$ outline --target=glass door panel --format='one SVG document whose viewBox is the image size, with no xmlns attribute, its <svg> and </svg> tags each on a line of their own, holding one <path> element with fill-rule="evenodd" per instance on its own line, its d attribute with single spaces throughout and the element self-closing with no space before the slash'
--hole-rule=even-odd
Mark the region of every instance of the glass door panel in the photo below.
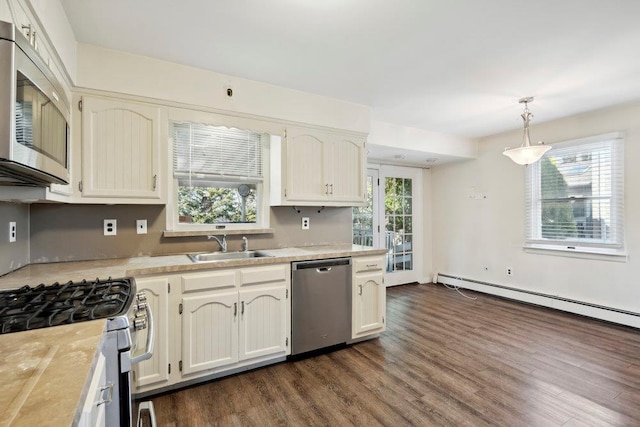
<svg viewBox="0 0 640 427">
<path fill-rule="evenodd" d="M 387 257 L 386 269 L 388 273 L 413 269 L 412 225 L 413 183 L 411 178 L 385 177 L 385 227 L 386 233 L 385 246 L 388 250 Z"/>
<path fill-rule="evenodd" d="M 384 225 L 384 234 L 381 246 L 387 249 L 385 282 L 387 286 L 420 281 L 420 264 L 416 265 L 416 261 L 422 257 L 420 233 L 421 215 L 420 202 L 422 174 L 421 169 L 403 167 L 381 166 L 380 171 L 380 180 L 382 184 L 380 190 L 380 198 L 383 202 L 380 207 L 381 220 Z"/>
<path fill-rule="evenodd" d="M 368 170 L 366 179 L 367 199 L 367 205 L 353 208 L 353 244 L 361 245 L 371 247 L 375 247 L 377 242 L 378 220 L 376 214 L 377 210 L 376 206 L 378 197 L 377 185 L 378 181 L 378 170 Z"/>
</svg>

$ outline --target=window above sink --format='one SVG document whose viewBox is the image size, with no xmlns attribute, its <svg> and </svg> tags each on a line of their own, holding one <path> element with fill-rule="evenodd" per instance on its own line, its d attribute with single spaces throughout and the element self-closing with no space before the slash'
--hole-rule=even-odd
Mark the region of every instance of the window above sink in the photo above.
<svg viewBox="0 0 640 427">
<path fill-rule="evenodd" d="M 271 140 L 281 138 L 263 130 L 247 119 L 246 123 L 227 120 L 221 116 L 196 112 L 187 114 L 170 114 L 168 123 L 171 154 L 169 202 L 167 206 L 167 226 L 166 237 L 191 235 L 199 235 L 205 232 L 225 233 L 242 232 L 251 233 L 269 231 L 269 152 Z"/>
</svg>

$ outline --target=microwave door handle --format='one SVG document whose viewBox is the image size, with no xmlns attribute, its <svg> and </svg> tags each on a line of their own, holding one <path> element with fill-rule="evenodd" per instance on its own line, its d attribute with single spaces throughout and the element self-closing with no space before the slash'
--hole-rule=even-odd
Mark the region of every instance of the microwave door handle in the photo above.
<svg viewBox="0 0 640 427">
<path fill-rule="evenodd" d="M 146 349 L 144 353 L 131 359 L 131 364 L 136 364 L 147 359 L 151 358 L 153 352 L 154 342 L 154 322 L 152 312 L 149 304 L 146 304 L 145 309 L 147 314 L 148 322 L 148 333 L 146 343 Z"/>
</svg>

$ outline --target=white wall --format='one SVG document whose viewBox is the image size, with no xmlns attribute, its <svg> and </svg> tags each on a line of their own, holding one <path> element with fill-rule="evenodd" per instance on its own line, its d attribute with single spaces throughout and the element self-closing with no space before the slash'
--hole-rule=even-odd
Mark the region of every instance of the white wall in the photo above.
<svg viewBox="0 0 640 427">
<path fill-rule="evenodd" d="M 467 138 L 403 126 L 377 121 L 372 121 L 370 135 L 368 139 L 368 143 L 378 145 L 404 149 L 408 150 L 428 152 L 437 155 L 449 156 L 457 158 L 476 158 L 478 147 L 477 141 Z"/>
<path fill-rule="evenodd" d="M 78 43 L 77 86 L 141 96 L 267 118 L 283 121 L 310 124 L 365 133 L 369 133 L 370 109 L 366 106 L 222 74 L 156 59 L 102 48 L 96 46 Z M 233 97 L 229 98 L 226 93 L 228 87 L 233 88 Z"/>
<path fill-rule="evenodd" d="M 29 0 L 39 20 L 46 31 L 48 37 L 55 48 L 63 65 L 66 69 L 69 78 L 71 82 L 75 82 L 76 70 L 76 39 L 63 7 L 59 0 Z"/>
<path fill-rule="evenodd" d="M 480 139 L 478 159 L 439 166 L 432 169 L 434 270 L 438 272 L 562 297 L 640 313 L 640 288 L 637 284 L 640 270 L 640 258 L 635 257 L 640 249 L 640 192 L 637 187 L 640 177 L 640 168 L 637 164 L 640 157 L 640 103 L 634 103 L 550 122 L 531 125 L 532 138 L 550 143 L 616 131 L 625 131 L 625 226 L 626 248 L 629 255 L 627 263 L 527 253 L 522 250 L 524 235 L 524 188 L 525 168 L 515 164 L 501 154 L 505 147 L 520 143 L 522 135 L 520 130 Z M 514 276 L 506 276 L 506 267 L 513 267 Z"/>
</svg>

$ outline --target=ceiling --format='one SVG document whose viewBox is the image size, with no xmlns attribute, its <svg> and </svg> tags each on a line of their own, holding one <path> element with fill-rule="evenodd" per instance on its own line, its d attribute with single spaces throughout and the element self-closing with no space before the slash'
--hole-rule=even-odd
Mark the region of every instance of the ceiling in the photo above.
<svg viewBox="0 0 640 427">
<path fill-rule="evenodd" d="M 640 1 L 634 0 L 318 0 L 61 0 L 79 41 L 349 101 L 370 106 L 373 120 L 466 137 L 479 137 L 521 127 L 519 97 L 536 96 L 530 108 L 539 122 L 640 99 Z"/>
</svg>

